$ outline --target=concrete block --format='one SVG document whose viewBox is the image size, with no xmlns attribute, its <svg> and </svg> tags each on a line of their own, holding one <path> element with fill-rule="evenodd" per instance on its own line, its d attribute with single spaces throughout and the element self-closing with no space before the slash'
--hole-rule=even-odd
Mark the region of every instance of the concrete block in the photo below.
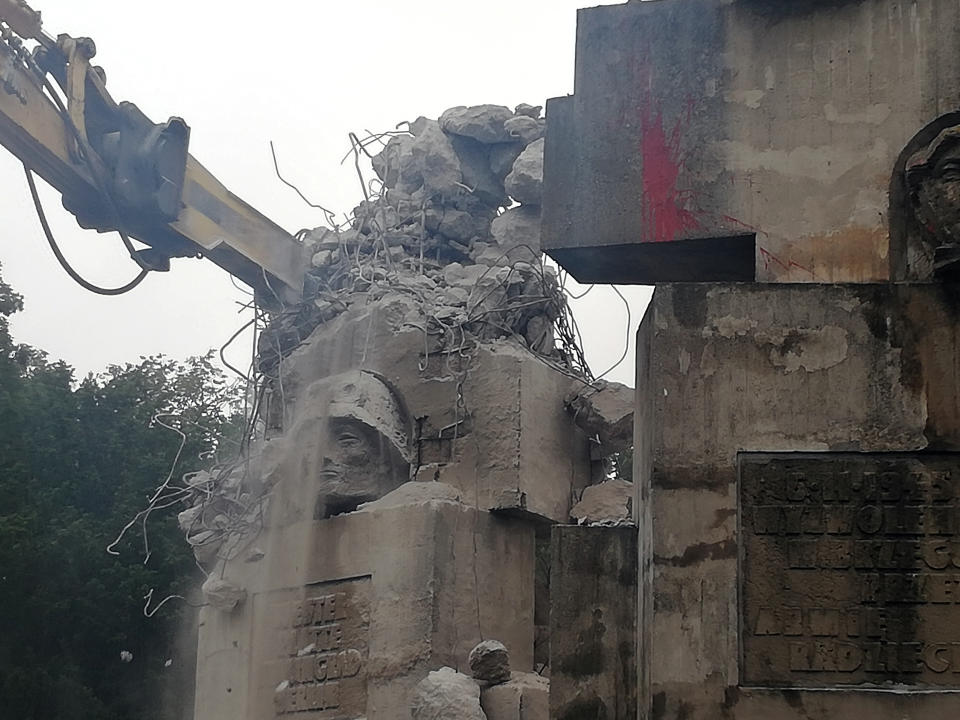
<svg viewBox="0 0 960 720">
<path fill-rule="evenodd" d="M 507 682 L 481 689 L 480 702 L 488 720 L 549 720 L 549 680 L 534 673 L 513 673 L 512 678 Z"/>
</svg>

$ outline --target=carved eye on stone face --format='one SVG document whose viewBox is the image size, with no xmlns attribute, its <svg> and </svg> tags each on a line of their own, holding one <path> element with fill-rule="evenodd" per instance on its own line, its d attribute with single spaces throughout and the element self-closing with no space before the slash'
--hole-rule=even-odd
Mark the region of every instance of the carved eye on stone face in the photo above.
<svg viewBox="0 0 960 720">
<path fill-rule="evenodd" d="M 362 439 L 357 434 L 345 429 L 338 431 L 336 439 L 339 447 L 344 450 L 353 450 L 359 448 L 362 444 Z"/>
<path fill-rule="evenodd" d="M 331 443 L 333 453 L 339 463 L 352 466 L 368 462 L 375 454 L 377 432 L 364 424 L 352 419 L 336 419 L 331 422 L 328 436 Z"/>
</svg>

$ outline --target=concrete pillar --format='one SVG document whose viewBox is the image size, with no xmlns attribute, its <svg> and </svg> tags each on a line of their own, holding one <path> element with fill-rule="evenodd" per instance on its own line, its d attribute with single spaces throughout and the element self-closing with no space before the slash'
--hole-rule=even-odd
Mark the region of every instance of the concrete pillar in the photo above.
<svg viewBox="0 0 960 720">
<path fill-rule="evenodd" d="M 550 639 L 550 715 L 553 720 L 634 720 L 637 716 L 637 674 L 636 659 L 637 637 L 637 531 L 636 527 L 554 526 L 552 536 Z"/>
</svg>

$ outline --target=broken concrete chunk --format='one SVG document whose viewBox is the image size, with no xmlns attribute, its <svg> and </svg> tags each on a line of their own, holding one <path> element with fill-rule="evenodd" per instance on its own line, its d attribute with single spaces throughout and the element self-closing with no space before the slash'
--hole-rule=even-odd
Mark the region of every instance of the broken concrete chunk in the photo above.
<svg viewBox="0 0 960 720">
<path fill-rule="evenodd" d="M 321 250 L 312 255 L 311 265 L 315 268 L 319 268 L 327 266 L 333 262 L 335 255 L 334 251 L 328 250 Z"/>
<path fill-rule="evenodd" d="M 441 482 L 423 481 L 411 481 L 401 485 L 378 500 L 362 504 L 358 507 L 358 511 L 370 512 L 390 508 L 411 505 L 418 505 L 436 502 L 460 502 L 461 498 L 460 492 L 452 486 Z"/>
<path fill-rule="evenodd" d="M 634 492 L 633 483 L 618 478 L 585 488 L 580 501 L 571 510 L 571 518 L 579 524 L 612 526 L 617 525 L 628 525 L 634 523 L 632 510 Z"/>
<path fill-rule="evenodd" d="M 391 206 L 365 201 L 354 209 L 354 227 L 362 233 L 367 234 L 374 233 L 379 234 L 385 231 L 396 227 L 400 222 L 400 214 Z"/>
<path fill-rule="evenodd" d="M 539 208 L 534 206 L 511 207 L 491 222 L 491 233 L 498 246 L 503 250 L 521 246 L 527 246 L 535 253 L 540 251 L 540 233 L 541 225 Z"/>
<path fill-rule="evenodd" d="M 202 585 L 202 591 L 205 603 L 221 611 L 228 612 L 237 607 L 246 597 L 246 591 L 238 585 L 228 580 L 211 575 Z"/>
<path fill-rule="evenodd" d="M 445 290 L 444 297 L 445 301 L 450 305 L 460 307 L 465 306 L 469 298 L 469 291 L 460 287 L 450 287 Z"/>
<path fill-rule="evenodd" d="M 466 212 L 452 209 L 446 209 L 438 214 L 436 225 L 432 230 L 449 239 L 458 240 L 466 243 L 481 233 L 486 234 L 486 228 L 473 216 Z"/>
<path fill-rule="evenodd" d="M 491 168 L 489 152 L 490 146 L 468 137 L 453 135 L 450 140 L 460 160 L 463 182 L 477 198 L 487 205 L 494 207 L 498 207 L 507 203 L 508 198 L 503 183 L 503 178 L 496 175 Z"/>
<path fill-rule="evenodd" d="M 487 720 L 480 704 L 480 688 L 475 680 L 448 667 L 444 667 L 439 670 L 431 672 L 414 688 L 411 707 L 411 716 L 413 720 Z"/>
<path fill-rule="evenodd" d="M 542 105 L 536 105 L 536 106 L 524 103 L 521 103 L 515 107 L 514 111 L 516 115 L 526 116 L 535 119 L 539 119 L 542 111 Z"/>
<path fill-rule="evenodd" d="M 458 263 L 452 263 L 444 267 L 443 272 L 443 276 L 445 280 L 450 287 L 460 288 L 469 292 L 476 286 L 482 277 L 491 273 L 490 268 L 483 265 L 468 265 L 464 266 Z"/>
<path fill-rule="evenodd" d="M 199 528 L 200 519 L 203 509 L 203 504 L 197 504 L 181 512 L 177 516 L 178 524 L 182 532 L 189 534 Z"/>
<path fill-rule="evenodd" d="M 390 138 L 383 150 L 372 158 L 373 169 L 377 175 L 387 188 L 401 187 L 414 189 L 419 186 L 421 179 L 412 161 L 412 148 L 416 139 L 405 135 L 401 135 Z"/>
<path fill-rule="evenodd" d="M 544 139 L 540 138 L 528 145 L 516 160 L 511 171 L 506 177 L 504 181 L 505 188 L 509 195 L 522 204 L 540 205 L 542 195 Z"/>
<path fill-rule="evenodd" d="M 606 381 L 597 381 L 593 387 L 588 386 L 568 395 L 564 402 L 567 408 L 574 416 L 575 423 L 592 439 L 599 442 L 604 454 L 608 455 L 628 449 L 633 443 L 633 419 L 635 394 L 633 389 L 623 384 Z"/>
<path fill-rule="evenodd" d="M 545 130 L 545 122 L 534 119 L 523 115 L 519 115 L 510 119 L 503 125 L 511 137 L 515 138 L 526 145 L 531 143 L 543 137 Z"/>
<path fill-rule="evenodd" d="M 224 542 L 224 538 L 221 532 L 210 530 L 202 530 L 187 535 L 186 540 L 191 547 L 198 563 L 205 566 L 212 564 L 217 559 L 219 551 Z"/>
<path fill-rule="evenodd" d="M 471 650 L 468 660 L 472 676 L 477 680 L 491 685 L 505 682 L 510 679 L 509 655 L 506 647 L 501 642 L 494 640 L 484 640 Z"/>
<path fill-rule="evenodd" d="M 420 115 L 417 119 L 409 123 L 409 130 L 414 137 L 421 135 L 429 124 L 435 122 L 435 121 Z"/>
<path fill-rule="evenodd" d="M 416 170 L 422 178 L 424 187 L 428 192 L 446 194 L 456 192 L 462 181 L 462 175 L 458 158 L 449 139 L 441 130 L 439 124 L 434 121 L 426 121 L 422 130 L 411 145 L 410 152 Z"/>
<path fill-rule="evenodd" d="M 306 236 L 304 240 L 304 244 L 310 251 L 315 253 L 320 250 L 328 250 L 337 248 L 339 245 L 339 240 L 335 231 L 325 227 L 319 227 L 310 231 Z"/>
<path fill-rule="evenodd" d="M 475 263 L 492 267 L 506 265 L 522 260 L 536 259 L 537 248 L 532 252 L 525 247 L 503 248 L 496 244 L 476 242 L 471 253 L 471 258 Z"/>
<path fill-rule="evenodd" d="M 542 355 L 548 355 L 552 353 L 555 347 L 555 339 L 553 322 L 545 315 L 540 314 L 532 316 L 528 321 L 524 334 L 527 344 L 530 349 Z"/>
<path fill-rule="evenodd" d="M 514 115 L 509 108 L 503 106 L 486 104 L 468 107 L 459 106 L 446 110 L 441 116 L 439 122 L 443 130 L 448 133 L 472 138 L 483 143 L 489 144 L 507 142 L 512 139 L 504 128 L 504 123 Z"/>
<path fill-rule="evenodd" d="M 337 234 L 338 246 L 343 245 L 353 247 L 361 243 L 364 240 L 359 232 L 351 227 L 342 231 Z M 326 247 L 322 249 L 335 249 L 332 247 Z"/>
<path fill-rule="evenodd" d="M 481 706 L 489 720 L 549 720 L 549 680 L 534 673 L 520 673 L 514 672 L 508 682 L 481 689 Z"/>
<path fill-rule="evenodd" d="M 507 175 L 511 172 L 514 163 L 524 148 L 524 144 L 520 142 L 512 142 L 510 143 L 503 143 L 489 146 L 489 162 L 491 170 L 501 183 Z"/>
</svg>

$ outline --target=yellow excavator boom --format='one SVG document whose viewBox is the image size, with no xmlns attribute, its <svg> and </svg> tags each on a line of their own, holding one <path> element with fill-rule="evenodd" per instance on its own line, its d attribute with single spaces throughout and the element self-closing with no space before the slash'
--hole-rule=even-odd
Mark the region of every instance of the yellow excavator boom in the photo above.
<svg viewBox="0 0 960 720">
<path fill-rule="evenodd" d="M 150 247 L 130 253 L 141 267 L 150 270 L 166 270 L 171 257 L 204 256 L 252 287 L 266 304 L 291 303 L 300 300 L 304 275 L 303 246 L 294 237 L 232 193 L 188 153 L 189 129 L 184 121 L 175 117 L 156 125 L 130 102 L 116 103 L 106 90 L 103 70 L 90 64 L 96 52 L 92 40 L 61 35 L 55 40 L 43 32 L 40 15 L 21 0 L 0 0 L 0 144 L 62 194 L 64 206 L 74 214 L 81 226 L 102 231 L 115 230 Z"/>
</svg>

